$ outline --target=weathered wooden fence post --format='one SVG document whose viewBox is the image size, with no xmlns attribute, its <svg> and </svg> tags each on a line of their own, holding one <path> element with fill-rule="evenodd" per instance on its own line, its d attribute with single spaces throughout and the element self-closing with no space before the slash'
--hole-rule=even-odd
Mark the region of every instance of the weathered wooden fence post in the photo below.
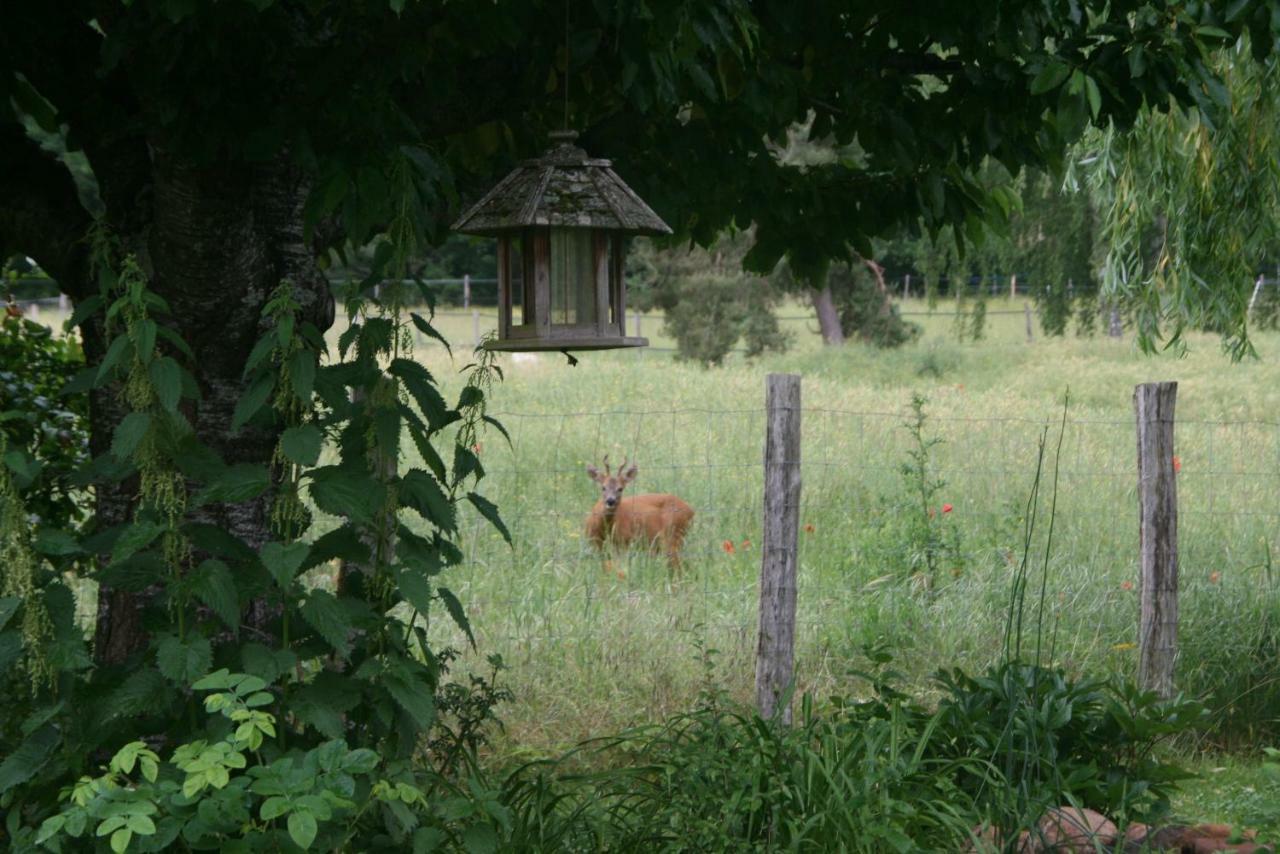
<svg viewBox="0 0 1280 854">
<path fill-rule="evenodd" d="M 471 282 L 469 272 L 463 276 L 463 305 L 464 309 L 469 308 L 471 301 Z"/>
<path fill-rule="evenodd" d="M 1119 311 L 1115 304 L 1111 303 L 1109 309 L 1108 335 L 1112 338 L 1121 338 L 1123 333 L 1123 326 Z"/>
<path fill-rule="evenodd" d="M 1174 420 L 1177 382 L 1164 382 L 1138 385 L 1134 394 L 1137 428 L 1138 464 L 1138 495 L 1140 522 L 1140 608 L 1138 681 L 1140 686 L 1167 698 L 1174 694 L 1173 676 L 1177 650 L 1178 609 L 1177 500 L 1174 455 Z"/>
<path fill-rule="evenodd" d="M 801 489 L 801 378 L 793 374 L 769 374 L 766 381 L 766 438 L 764 458 L 763 537 L 759 594 L 759 629 L 756 662 L 756 698 L 761 717 L 768 719 L 780 715 L 782 722 L 789 725 L 792 717 L 790 703 L 779 710 L 779 700 L 792 686 L 794 671 L 795 619 L 796 612 L 799 516 Z"/>
<path fill-rule="evenodd" d="M 1024 310 L 1026 333 L 1027 343 L 1033 343 L 1033 337 L 1032 311 L 1029 303 L 1024 304 Z"/>
</svg>

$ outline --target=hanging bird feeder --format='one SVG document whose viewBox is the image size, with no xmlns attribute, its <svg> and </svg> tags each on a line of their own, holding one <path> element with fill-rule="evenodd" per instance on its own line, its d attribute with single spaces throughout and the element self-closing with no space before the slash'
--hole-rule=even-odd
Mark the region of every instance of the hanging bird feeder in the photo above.
<svg viewBox="0 0 1280 854">
<path fill-rule="evenodd" d="M 484 345 L 489 349 L 505 351 L 592 350 L 647 346 L 647 338 L 626 336 L 624 264 L 626 238 L 633 235 L 668 235 L 672 230 L 612 171 L 609 160 L 591 158 L 574 143 L 578 134 L 569 130 L 551 133 L 553 145 L 542 157 L 521 164 L 457 220 L 452 229 L 461 233 L 498 238 L 498 335 Z"/>
</svg>

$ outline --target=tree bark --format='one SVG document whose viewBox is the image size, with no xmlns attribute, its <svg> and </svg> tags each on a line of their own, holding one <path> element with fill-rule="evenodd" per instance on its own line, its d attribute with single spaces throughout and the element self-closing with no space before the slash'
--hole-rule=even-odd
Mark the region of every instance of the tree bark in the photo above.
<svg viewBox="0 0 1280 854">
<path fill-rule="evenodd" d="M 821 289 L 810 289 L 810 295 L 817 317 L 824 344 L 831 346 L 841 346 L 846 342 L 840 322 L 839 313 L 835 305 L 834 298 L 829 284 L 825 284 Z"/>
</svg>

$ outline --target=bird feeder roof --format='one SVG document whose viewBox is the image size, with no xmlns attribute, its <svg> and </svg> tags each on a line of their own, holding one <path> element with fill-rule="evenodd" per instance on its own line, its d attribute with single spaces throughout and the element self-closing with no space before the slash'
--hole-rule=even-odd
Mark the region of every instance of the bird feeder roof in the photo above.
<svg viewBox="0 0 1280 854">
<path fill-rule="evenodd" d="M 459 218 L 452 228 L 461 233 L 492 236 L 534 226 L 592 228 L 628 234 L 658 236 L 672 234 L 671 229 L 611 168 L 609 159 L 590 159 L 584 150 L 574 144 L 577 134 L 571 131 L 551 133 L 554 145 L 540 157 L 523 162 Z"/>
</svg>

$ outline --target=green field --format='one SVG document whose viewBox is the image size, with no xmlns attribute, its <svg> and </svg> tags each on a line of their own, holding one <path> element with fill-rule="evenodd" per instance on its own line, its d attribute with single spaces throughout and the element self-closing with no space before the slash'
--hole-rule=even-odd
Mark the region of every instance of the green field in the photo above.
<svg viewBox="0 0 1280 854">
<path fill-rule="evenodd" d="M 1050 454 L 1069 391 L 1052 546 L 1047 564 L 1046 635 L 1057 661 L 1073 672 L 1132 674 L 1137 612 L 1136 456 L 1131 397 L 1136 382 L 1177 379 L 1182 632 L 1179 686 L 1207 700 L 1221 725 L 1213 740 L 1241 744 L 1253 732 L 1276 731 L 1280 600 L 1270 562 L 1280 533 L 1280 427 L 1273 416 L 1280 401 L 1280 335 L 1259 337 L 1260 360 L 1233 366 L 1210 336 L 1193 337 L 1186 357 L 1141 355 L 1131 339 L 1026 339 L 1022 306 L 996 302 L 982 343 L 955 343 L 949 307 L 920 318 L 926 335 L 903 350 L 822 349 L 812 321 L 787 320 L 798 335 L 792 353 L 710 370 L 676 362 L 667 353 L 628 351 L 584 355 L 576 368 L 558 354 L 504 364 L 508 379 L 494 391 L 492 412 L 510 429 L 514 449 L 492 430 L 481 445 L 488 476 L 481 489 L 500 506 L 516 540 L 511 549 L 477 517 L 464 528 L 465 565 L 450 571 L 449 582 L 470 611 L 480 656 L 499 652 L 511 666 L 506 678 L 519 699 L 506 709 L 504 747 L 539 754 L 688 707 L 708 675 L 735 696 L 749 698 L 753 676 L 761 504 L 764 376 L 776 370 L 803 375 L 803 500 L 798 609 L 797 689 L 821 696 L 863 690 L 854 676 L 863 645 L 883 638 L 895 649 L 898 667 L 923 697 L 938 667 L 980 668 L 998 656 L 1012 569 L 1020 559 L 1025 505 L 1035 474 L 1038 439 L 1051 426 Z M 606 455 L 640 461 L 635 491 L 677 492 L 697 510 L 686 549 L 688 573 L 672 580 L 663 561 L 634 553 L 620 563 L 625 579 L 606 573 L 581 536 L 582 521 L 597 495 L 583 468 Z M 910 578 L 918 557 L 902 539 L 910 499 L 901 468 L 910 438 L 903 425 L 912 391 L 928 397 L 926 431 L 944 441 L 932 451 L 933 470 L 947 482 L 938 499 L 953 506 L 940 525 L 958 545 L 929 591 Z M 418 354 L 447 386 L 457 384 L 463 351 L 450 362 L 438 345 L 421 343 Z M 438 318 L 445 335 L 465 346 L 473 323 L 466 315 Z M 465 640 L 439 617 L 431 628 L 438 642 L 462 646 Z M 655 316 L 643 323 L 655 346 L 668 346 Z M 1047 495 L 1034 551 L 1043 564 Z M 807 313 L 795 304 L 781 311 L 789 318 Z M 908 303 L 906 312 L 927 312 L 924 303 Z"/>
</svg>

